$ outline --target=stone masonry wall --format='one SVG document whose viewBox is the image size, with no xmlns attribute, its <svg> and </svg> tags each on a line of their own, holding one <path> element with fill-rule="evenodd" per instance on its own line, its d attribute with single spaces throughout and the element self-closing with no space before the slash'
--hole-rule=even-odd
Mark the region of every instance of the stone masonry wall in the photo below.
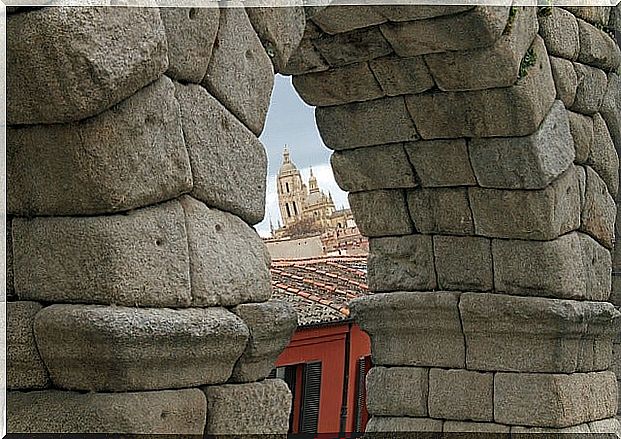
<svg viewBox="0 0 621 439">
<path fill-rule="evenodd" d="M 619 189 L 618 156 L 620 118 L 619 47 L 606 31 L 611 8 L 442 6 L 357 6 L 314 10 L 299 49 L 287 68 L 302 99 L 317 107 L 316 118 L 323 140 L 334 152 L 331 160 L 338 183 L 346 190 L 361 231 L 370 237 L 369 286 L 379 294 L 352 303 L 353 316 L 371 337 L 374 365 L 367 379 L 369 422 L 366 431 L 591 432 L 618 432 L 616 379 L 611 367 L 612 340 L 619 331 L 620 313 L 608 301 L 611 289 L 611 253 L 614 243 L 615 198 Z"/>
<path fill-rule="evenodd" d="M 272 89 L 275 65 L 287 58 L 305 27 L 303 9 L 246 11 L 242 8 L 164 9 L 90 7 L 22 9 L 8 16 L 8 236 L 8 432 L 105 432 L 159 434 L 208 434 L 287 433 L 291 395 L 283 380 L 264 380 L 296 327 L 295 311 L 285 303 L 270 300 L 269 253 L 251 226 L 263 219 L 267 160 L 264 148 L 257 137 L 262 131 Z M 286 19 L 292 30 L 267 45 L 280 21 Z"/>
</svg>

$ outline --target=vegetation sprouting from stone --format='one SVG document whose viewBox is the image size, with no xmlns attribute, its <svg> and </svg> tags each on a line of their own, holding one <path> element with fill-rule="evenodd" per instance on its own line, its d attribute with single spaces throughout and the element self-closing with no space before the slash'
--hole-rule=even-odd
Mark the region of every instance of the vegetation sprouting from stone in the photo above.
<svg viewBox="0 0 621 439">
<path fill-rule="evenodd" d="M 526 76 L 530 67 L 534 66 L 537 60 L 537 56 L 532 46 L 526 53 L 520 65 L 519 76 L 518 78 L 520 79 Z"/>
</svg>

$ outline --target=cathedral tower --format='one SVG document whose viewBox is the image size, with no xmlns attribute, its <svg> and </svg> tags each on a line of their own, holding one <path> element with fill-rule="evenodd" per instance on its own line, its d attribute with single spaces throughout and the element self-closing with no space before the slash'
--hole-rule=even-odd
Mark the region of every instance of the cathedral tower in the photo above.
<svg viewBox="0 0 621 439">
<path fill-rule="evenodd" d="M 307 195 L 307 188 L 302 182 L 300 171 L 297 168 L 291 161 L 288 147 L 285 145 L 283 152 L 283 161 L 277 176 L 277 190 L 281 217 L 286 228 L 302 218 L 302 209 L 305 203 Z"/>
</svg>

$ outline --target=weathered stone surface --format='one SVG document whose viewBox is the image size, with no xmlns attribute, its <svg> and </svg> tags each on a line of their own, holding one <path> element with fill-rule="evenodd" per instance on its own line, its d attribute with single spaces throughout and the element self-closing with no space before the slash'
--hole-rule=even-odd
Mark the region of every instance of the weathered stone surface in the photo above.
<svg viewBox="0 0 621 439">
<path fill-rule="evenodd" d="M 492 249 L 496 291 L 525 296 L 542 296 L 567 299 L 586 300 L 607 300 L 608 292 L 604 289 L 588 289 L 601 283 L 593 279 L 604 279 L 610 272 L 610 262 L 601 263 L 602 258 L 606 258 L 603 252 L 610 253 L 602 247 L 591 246 L 596 242 L 587 240 L 578 233 L 570 233 L 552 241 L 492 240 Z M 589 254 L 593 255 L 597 249 L 597 257 L 596 264 L 587 258 Z M 585 266 L 584 261 L 590 262 Z"/>
<path fill-rule="evenodd" d="M 244 8 L 236 7 L 220 9 L 219 29 L 216 38 L 218 42 L 214 47 L 210 63 L 205 76 L 201 84 L 257 136 L 262 132 L 266 117 L 273 85 L 274 75 L 272 64 L 250 22 Z"/>
<path fill-rule="evenodd" d="M 572 62 L 566 59 L 550 56 L 550 62 L 557 93 L 557 99 L 561 100 L 567 108 L 571 107 L 575 100 L 578 83 L 578 78 Z"/>
<path fill-rule="evenodd" d="M 375 77 L 386 95 L 392 96 L 421 93 L 434 87 L 435 83 L 423 58 L 424 57 L 417 57 L 403 58 L 393 55 L 391 56 L 375 59 L 370 62 L 370 67 Z"/>
<path fill-rule="evenodd" d="M 570 129 L 575 148 L 575 163 L 586 163 L 589 156 L 594 134 L 593 127 L 593 120 L 591 117 L 583 115 L 579 113 L 568 111 Z"/>
<path fill-rule="evenodd" d="M 601 115 L 598 113 L 593 116 L 593 128 L 594 132 L 593 141 L 588 158 L 586 162 L 589 165 L 595 170 L 606 184 L 611 195 L 616 198 L 619 187 L 619 159 L 612 139 L 605 122 Z"/>
<path fill-rule="evenodd" d="M 580 42 L 580 52 L 577 60 L 582 63 L 590 65 L 607 71 L 614 70 L 621 64 L 621 50 L 615 41 L 604 31 L 578 18 Z"/>
<path fill-rule="evenodd" d="M 173 198 L 192 189 L 192 178 L 188 156 L 184 143 L 178 103 L 175 99 L 173 85 L 169 78 L 163 77 L 105 112 L 83 121 L 69 124 L 40 125 L 10 128 L 7 133 L 7 148 L 8 208 L 9 212 L 24 216 L 47 215 L 89 215 L 134 209 Z"/>
<path fill-rule="evenodd" d="M 473 137 L 524 136 L 532 134 L 539 126 L 549 111 L 555 99 L 556 93 L 548 57 L 541 38 L 536 37 L 532 47 L 536 63 L 526 70 L 526 75 L 516 82 L 515 86 L 484 90 L 457 92 L 432 92 L 408 96 L 406 103 L 422 139 Z"/>
<path fill-rule="evenodd" d="M 601 105 L 600 112 L 605 121 L 616 148 L 619 151 L 621 151 L 621 81 L 618 74 L 613 73 L 608 74 L 608 86 Z M 619 14 L 621 17 L 621 12 Z"/>
<path fill-rule="evenodd" d="M 208 205 L 235 214 L 250 224 L 257 224 L 263 219 L 265 210 L 265 191 L 267 168 L 267 160 L 265 148 L 252 132 L 241 123 L 219 102 L 200 86 L 176 84 L 176 93 L 181 109 L 183 131 L 192 171 L 194 185 L 191 194 Z"/>
<path fill-rule="evenodd" d="M 614 244 L 614 227 L 617 210 L 615 202 L 609 193 L 605 184 L 596 172 L 589 167 L 586 167 L 586 179 L 585 204 L 582 211 L 580 231 L 581 230 L 590 235 L 607 248 L 612 249 Z"/>
<path fill-rule="evenodd" d="M 526 137 L 492 138 L 484 139 L 472 139 L 469 143 L 470 160 L 480 186 L 505 189 L 543 189 L 570 167 L 574 159 L 575 153 L 567 112 L 561 101 L 556 101 L 549 113 L 536 132 Z"/>
<path fill-rule="evenodd" d="M 579 113 L 591 115 L 597 112 L 602 103 L 607 84 L 607 77 L 605 72 L 599 69 L 579 63 L 574 63 L 574 67 L 576 71 L 578 82 L 576 97 L 573 104 L 570 109 Z"/>
<path fill-rule="evenodd" d="M 218 29 L 220 9 L 216 7 L 196 8 L 183 8 L 165 7 L 160 9 L 161 18 L 165 28 L 168 45 L 168 55 L 169 65 L 166 74 L 175 80 L 196 83 L 200 83 L 207 71 Z"/>
<path fill-rule="evenodd" d="M 147 8 L 65 7 L 56 7 L 34 10 L 24 14 L 17 14 L 7 17 L 7 124 L 63 123 L 80 120 L 98 114 L 131 95 L 160 76 L 168 68 L 166 37 L 158 9 Z"/>
<path fill-rule="evenodd" d="M 356 219 L 357 225 L 364 236 L 372 237 L 376 237 L 396 235 L 407 235 L 413 232 L 411 221 L 409 215 L 405 197 L 402 190 L 377 190 L 373 191 L 350 193 L 348 197 L 350 205 Z"/>
<path fill-rule="evenodd" d="M 413 122 L 409 114 L 403 97 L 390 97 L 362 103 L 354 103 L 345 105 L 319 108 L 315 109 L 315 116 L 318 128 L 324 142 L 330 149 L 339 150 L 406 141 L 418 140 L 419 137 Z"/>
<path fill-rule="evenodd" d="M 184 213 L 178 201 L 170 202 L 132 211 L 126 214 L 91 217 L 43 217 L 31 219 L 15 218 L 13 222 L 15 286 L 17 295 L 21 298 L 51 302 L 71 302 L 113 304 L 130 306 L 181 307 L 190 305 L 190 267 Z"/>
<path fill-rule="evenodd" d="M 433 248 L 439 289 L 448 290 L 488 291 L 493 289 L 493 270 L 491 244 L 491 240 L 479 237 L 464 237 L 435 235 L 433 239 Z"/>
<path fill-rule="evenodd" d="M 367 63 L 357 63 L 323 72 L 311 73 L 293 77 L 293 84 L 300 97 L 310 106 L 324 106 L 337 105 L 355 102 L 361 102 L 381 98 L 384 94 Z"/>
<path fill-rule="evenodd" d="M 405 144 L 405 149 L 414 167 L 423 187 L 466 186 L 476 185 L 476 181 L 468 155 L 468 148 L 464 139 L 444 140 L 409 142 Z"/>
<path fill-rule="evenodd" d="M 274 365 L 276 359 L 286 347 L 297 326 L 297 313 L 291 304 L 281 301 L 270 301 L 262 303 L 241 304 L 231 310 L 244 321 L 250 332 L 250 337 L 243 353 L 235 365 L 230 381 L 235 382 L 248 382 L 261 380 L 268 376 Z"/>
<path fill-rule="evenodd" d="M 616 418 L 612 418 L 604 419 L 588 423 L 588 426 L 591 433 L 614 433 L 619 434 L 621 430 L 621 422 Z"/>
<path fill-rule="evenodd" d="M 206 410 L 205 395 L 198 389 L 185 389 L 130 393 L 80 393 L 54 390 L 31 392 L 7 392 L 7 414 L 8 432 L 15 433 L 118 433 L 141 434 L 183 434 L 202 435 L 205 426 Z"/>
<path fill-rule="evenodd" d="M 303 36 L 306 23 L 304 9 L 300 6 L 293 6 L 295 3 L 301 5 L 301 2 L 291 2 L 289 7 L 251 7 L 246 9 L 249 18 L 254 29 L 257 33 L 265 49 L 273 64 L 275 73 L 279 73 L 284 69 Z"/>
<path fill-rule="evenodd" d="M 538 30 L 538 22 L 536 16 L 536 8 L 513 6 L 509 23 L 502 34 L 492 46 L 482 48 L 460 51 L 455 51 L 426 55 L 425 60 L 440 90 L 453 91 L 477 90 L 498 87 L 507 87 L 512 85 L 517 81 L 520 71 L 520 65 Z"/>
<path fill-rule="evenodd" d="M 192 288 L 192 306 L 234 306 L 242 303 L 267 301 L 271 295 L 271 287 L 269 269 L 270 257 L 263 242 L 254 229 L 232 214 L 209 208 L 202 203 L 190 197 L 183 197 L 181 203 L 185 212 L 190 262 L 190 273 Z"/>
<path fill-rule="evenodd" d="M 509 426 L 491 423 L 470 422 L 458 421 L 444 421 L 443 432 L 466 433 L 489 434 L 508 434 L 510 430 Z"/>
<path fill-rule="evenodd" d="M 381 14 L 391 21 L 408 21 L 421 20 L 448 15 L 454 15 L 475 8 L 471 5 L 421 5 L 417 4 L 405 5 L 395 5 L 388 3 L 381 6 Z"/>
<path fill-rule="evenodd" d="M 373 416 L 399 416 L 424 417 L 428 415 L 427 406 L 429 368 L 403 367 L 388 367 L 376 366 L 371 369 L 367 375 L 367 410 Z"/>
<path fill-rule="evenodd" d="M 302 39 L 297 47 L 293 51 L 285 66 L 279 68 L 279 73 L 287 75 L 294 75 L 312 72 L 329 70 L 329 66 L 327 62 L 314 45 L 311 40 L 311 35 L 319 32 L 314 24 L 307 20 L 305 31 Z"/>
<path fill-rule="evenodd" d="M 595 420 L 612 417 L 617 413 L 617 387 L 615 375 L 611 372 L 593 372 L 586 374 L 579 373 L 567 375 L 553 374 L 496 373 L 494 381 L 494 410 L 495 420 L 500 423 L 518 425 L 561 428 Z"/>
<path fill-rule="evenodd" d="M 601 25 L 606 25 L 609 20 L 611 13 L 611 7 L 595 6 L 584 6 L 580 5 L 578 6 L 565 6 L 564 9 L 566 9 L 577 17 L 581 19 L 585 20 L 590 23 Z"/>
<path fill-rule="evenodd" d="M 443 424 L 444 421 L 436 419 L 426 418 L 398 417 L 386 417 L 374 416 L 368 421 L 365 432 L 369 433 L 382 432 L 388 433 L 399 432 L 409 433 L 416 432 L 442 432 Z"/>
<path fill-rule="evenodd" d="M 576 169 L 572 166 L 545 189 L 535 190 L 503 190 L 472 187 L 468 191 L 476 233 L 487 237 L 544 240 L 553 239 L 565 233 L 578 229 L 580 223 L 581 193 Z"/>
<path fill-rule="evenodd" d="M 377 27 L 356 30 L 331 36 L 324 34 L 313 40 L 313 44 L 324 58 L 331 66 L 336 67 L 354 63 L 362 62 L 385 56 L 393 52 L 391 47 Z"/>
<path fill-rule="evenodd" d="M 574 15 L 563 9 L 556 7 L 551 7 L 548 14 L 538 14 L 539 24 L 539 33 L 543 39 L 550 55 L 572 60 L 576 60 L 580 50 L 579 30 L 577 21 Z"/>
<path fill-rule="evenodd" d="M 582 255 L 585 276 L 586 294 L 587 298 L 594 300 L 601 300 L 605 301 L 609 299 L 611 288 L 611 270 L 612 264 L 610 251 L 598 243 L 590 236 L 579 232 Z"/>
<path fill-rule="evenodd" d="M 544 433 L 547 434 L 543 437 L 551 437 L 563 439 L 580 439 L 586 437 L 590 437 L 590 430 L 587 423 L 583 423 L 575 426 L 563 428 L 526 427 L 520 426 L 510 426 L 510 433 L 518 437 L 532 437 L 532 435 L 538 435 L 536 437 Z"/>
<path fill-rule="evenodd" d="M 350 303 L 352 317 L 371 338 L 371 348 L 374 365 L 465 368 L 465 348 L 458 308 L 459 294 L 448 292 L 393 292 L 377 294 L 360 299 L 356 299 Z"/>
<path fill-rule="evenodd" d="M 432 237 L 423 235 L 411 235 L 399 237 L 374 238 L 370 239 L 370 254 L 368 258 L 368 278 L 369 288 L 373 291 L 398 291 L 433 290 L 437 288 L 433 256 Z"/>
<path fill-rule="evenodd" d="M 424 20 L 409 21 L 404 23 L 388 23 L 380 26 L 384 35 L 399 56 L 406 57 L 432 53 L 480 48 L 492 45 L 501 35 L 506 26 L 509 15 L 509 7 L 478 6 L 456 15 L 437 17 Z"/>
<path fill-rule="evenodd" d="M 46 387 L 49 383 L 48 374 L 37 349 L 33 328 L 35 315 L 44 307 L 36 302 L 17 301 L 6 303 L 6 385 L 8 389 L 40 389 Z"/>
<path fill-rule="evenodd" d="M 213 435 L 286 434 L 288 430 L 289 416 L 291 408 L 291 393 L 284 381 L 276 379 L 271 379 L 255 383 L 241 384 L 229 384 L 218 386 L 203 387 L 207 400 L 207 424 L 204 434 Z"/>
<path fill-rule="evenodd" d="M 460 235 L 469 235 L 474 234 L 474 225 L 468 199 L 467 190 L 460 188 L 434 188 L 409 191 L 407 196 L 409 212 L 417 232 L 428 234 L 442 233 Z"/>
<path fill-rule="evenodd" d="M 107 391 L 121 392 L 127 391 L 180 388 L 225 382 L 230 376 L 235 363 L 245 348 L 250 333 L 242 320 L 224 308 L 149 309 L 87 305 L 52 305 L 39 312 L 35 319 L 34 331 L 41 356 L 49 371 L 52 382 L 59 388 L 72 390 Z"/>
<path fill-rule="evenodd" d="M 316 23 L 325 33 L 332 34 L 343 33 L 357 29 L 374 26 L 383 23 L 387 21 L 383 14 L 383 8 L 376 5 L 372 5 L 367 6 L 363 4 L 357 5 L 338 5 L 338 1 L 334 1 L 332 5 L 323 8 L 312 16 L 312 21 Z"/>
<path fill-rule="evenodd" d="M 7 216 L 6 219 L 6 268 L 6 291 L 5 298 L 11 297 L 15 296 L 14 279 L 14 263 L 12 237 L 12 218 Z"/>
<path fill-rule="evenodd" d="M 446 370 L 432 368 L 429 372 L 429 414 L 432 418 L 482 421 L 493 421 L 493 374 L 456 369 Z"/>
<path fill-rule="evenodd" d="M 464 293 L 461 297 L 459 308 L 466 340 L 467 368 L 476 370 L 551 373 L 566 373 L 607 370 L 611 362 L 611 346 L 621 323 L 621 315 L 610 303 L 563 300 L 538 297 L 518 297 L 499 294 Z"/>
<path fill-rule="evenodd" d="M 402 144 L 392 144 L 361 148 L 351 150 L 339 151 L 333 153 L 330 160 L 336 181 L 343 190 L 350 192 L 383 189 L 412 188 L 417 185 L 414 173 Z"/>
</svg>

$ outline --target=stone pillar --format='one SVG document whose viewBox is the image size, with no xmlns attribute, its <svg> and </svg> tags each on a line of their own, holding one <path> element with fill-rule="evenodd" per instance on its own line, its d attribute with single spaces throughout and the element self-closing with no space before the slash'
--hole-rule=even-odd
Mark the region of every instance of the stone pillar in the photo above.
<svg viewBox="0 0 621 439">
<path fill-rule="evenodd" d="M 264 149 L 257 137 L 262 131 L 275 75 L 270 57 L 253 26 L 274 40 L 270 53 L 283 63 L 289 53 L 282 47 L 294 44 L 295 36 L 273 34 L 275 15 L 257 14 L 251 22 L 244 8 L 164 9 L 89 7 L 14 9 L 7 19 L 8 73 L 8 211 L 12 217 L 8 230 L 8 432 L 186 434 L 287 433 L 291 394 L 281 380 L 264 380 L 295 329 L 297 316 L 288 304 L 270 301 L 269 253 L 251 226 L 263 219 L 267 161 Z"/>
<path fill-rule="evenodd" d="M 366 431 L 529 432 L 618 432 L 616 379 L 611 367 L 612 341 L 619 329 L 620 313 L 609 302 L 619 161 L 613 143 L 619 123 L 618 77 L 614 73 L 621 63 L 619 47 L 602 28 L 607 22 L 610 8 L 442 6 L 379 6 L 375 7 L 326 7 L 312 15 L 299 49 L 287 67 L 298 92 L 307 103 L 317 106 L 316 119 L 324 142 L 334 151 L 331 161 L 339 186 L 350 192 L 349 199 L 361 231 L 370 238 L 369 287 L 378 294 L 352 302 L 352 316 L 371 337 L 374 366 L 367 379 L 370 420 Z"/>
</svg>

